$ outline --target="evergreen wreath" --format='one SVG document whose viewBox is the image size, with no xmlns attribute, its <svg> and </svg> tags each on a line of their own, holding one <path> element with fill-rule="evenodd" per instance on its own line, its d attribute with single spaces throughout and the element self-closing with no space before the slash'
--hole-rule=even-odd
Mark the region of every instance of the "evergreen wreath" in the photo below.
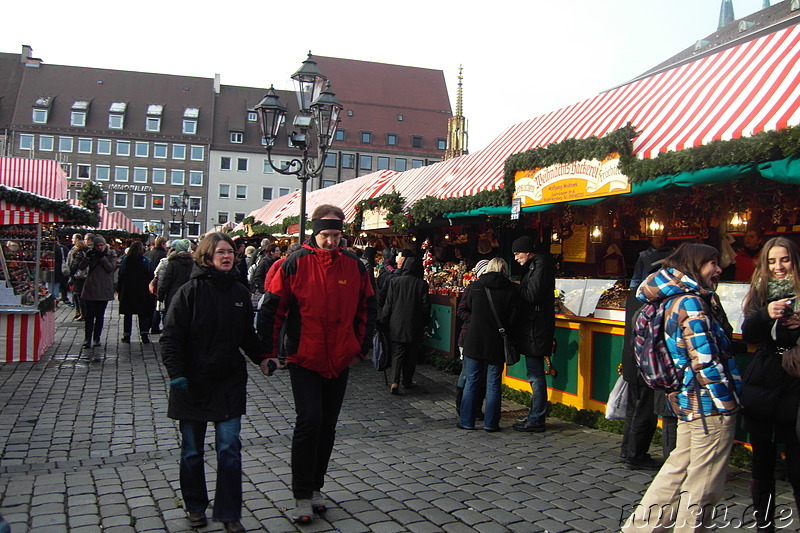
<svg viewBox="0 0 800 533">
<path fill-rule="evenodd" d="M 96 213 L 80 207 L 69 204 L 66 200 L 54 200 L 24 191 L 2 185 L 0 185 L 0 199 L 14 205 L 29 207 L 55 214 L 64 219 L 72 223 L 90 226 L 96 225 L 99 221 L 99 217 Z"/>
<path fill-rule="evenodd" d="M 348 231 L 350 235 L 357 235 L 361 230 L 364 212 L 369 210 L 382 209 L 386 210 L 386 221 L 389 228 L 393 229 L 395 233 L 400 234 L 408 233 L 413 226 L 413 218 L 410 213 L 404 212 L 405 198 L 400 195 L 401 194 L 393 190 L 393 192 L 360 201 L 355 206 L 355 214 L 353 222 L 348 227 Z"/>
</svg>

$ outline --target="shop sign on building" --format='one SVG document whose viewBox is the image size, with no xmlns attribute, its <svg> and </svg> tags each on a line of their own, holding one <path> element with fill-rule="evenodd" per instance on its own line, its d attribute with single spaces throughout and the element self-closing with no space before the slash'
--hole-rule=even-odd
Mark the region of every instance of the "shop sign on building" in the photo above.
<svg viewBox="0 0 800 533">
<path fill-rule="evenodd" d="M 593 160 L 584 160 L 525 171 L 516 172 L 514 199 L 520 198 L 523 207 L 572 201 L 627 193 L 631 191 L 631 185 L 628 177 L 621 173 L 618 168 L 619 159 L 618 155 L 611 155 L 603 161 Z"/>
<path fill-rule="evenodd" d="M 365 210 L 363 214 L 362 226 L 362 230 L 371 230 L 384 229 L 389 227 L 386 221 L 387 210 L 380 208 L 377 209 Z"/>
</svg>

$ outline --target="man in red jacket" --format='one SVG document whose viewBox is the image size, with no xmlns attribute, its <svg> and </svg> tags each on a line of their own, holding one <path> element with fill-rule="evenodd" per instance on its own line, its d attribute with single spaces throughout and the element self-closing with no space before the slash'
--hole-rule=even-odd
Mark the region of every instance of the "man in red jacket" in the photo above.
<svg viewBox="0 0 800 533">
<path fill-rule="evenodd" d="M 297 251 L 287 257 L 270 283 L 258 320 L 258 331 L 267 344 L 269 353 L 275 353 L 285 320 L 287 363 L 290 374 L 297 417 L 292 442 L 292 487 L 296 503 L 293 517 L 296 522 L 306 525 L 312 521 L 314 511 L 323 512 L 327 507 L 320 493 L 334 444 L 335 430 L 349 375 L 349 367 L 363 359 L 371 346 L 376 314 L 376 301 L 369 274 L 361 261 L 341 245 L 344 215 L 339 207 L 321 204 L 312 215 L 313 236 Z"/>
</svg>

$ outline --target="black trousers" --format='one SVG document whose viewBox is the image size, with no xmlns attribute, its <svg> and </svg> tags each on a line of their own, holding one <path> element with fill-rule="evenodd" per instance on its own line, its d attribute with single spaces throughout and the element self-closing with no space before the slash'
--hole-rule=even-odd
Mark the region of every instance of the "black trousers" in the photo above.
<svg viewBox="0 0 800 533">
<path fill-rule="evenodd" d="M 416 368 L 417 355 L 421 343 L 415 343 L 399 342 L 391 341 L 392 358 L 391 371 L 392 379 L 392 383 L 401 383 L 406 386 L 411 385 Z"/>
<path fill-rule="evenodd" d="M 316 372 L 291 363 L 289 369 L 297 418 L 293 435 L 291 456 L 292 480 L 292 488 L 295 499 L 310 499 L 313 491 L 321 490 L 335 440 L 335 430 L 345 393 L 350 369 L 345 369 L 337 378 L 325 378 Z"/>
<path fill-rule="evenodd" d="M 622 444 L 620 454 L 621 458 L 629 460 L 643 459 L 647 453 L 657 426 L 658 418 L 654 411 L 654 392 L 638 377 L 635 383 L 629 383 L 628 392 L 628 399 Z"/>
</svg>

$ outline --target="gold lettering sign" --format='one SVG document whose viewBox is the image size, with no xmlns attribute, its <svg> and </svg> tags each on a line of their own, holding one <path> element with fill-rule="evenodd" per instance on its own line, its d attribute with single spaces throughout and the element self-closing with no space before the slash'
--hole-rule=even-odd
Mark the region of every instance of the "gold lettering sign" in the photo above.
<svg viewBox="0 0 800 533">
<path fill-rule="evenodd" d="M 627 193 L 631 191 L 630 179 L 618 170 L 619 156 L 611 153 L 608 158 L 602 161 L 594 160 L 584 160 L 542 168 L 517 172 L 515 176 L 515 189 L 514 198 L 520 198 L 524 207 L 579 200 Z"/>
</svg>

